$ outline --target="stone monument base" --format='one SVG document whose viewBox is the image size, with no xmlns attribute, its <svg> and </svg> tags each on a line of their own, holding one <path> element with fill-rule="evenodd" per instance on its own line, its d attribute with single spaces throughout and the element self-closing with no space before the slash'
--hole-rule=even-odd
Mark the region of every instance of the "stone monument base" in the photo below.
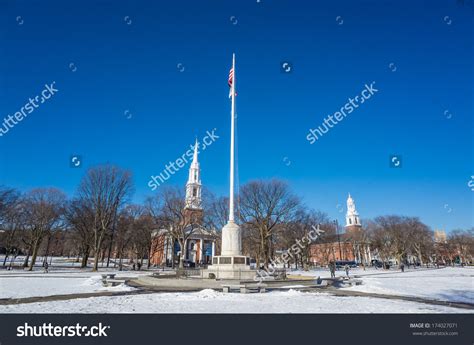
<svg viewBox="0 0 474 345">
<path fill-rule="evenodd" d="M 243 256 L 214 256 L 213 259 L 213 264 L 203 271 L 203 278 L 213 279 L 232 280 L 251 280 L 253 281 L 256 276 L 256 270 L 250 269 L 250 258 Z"/>
</svg>

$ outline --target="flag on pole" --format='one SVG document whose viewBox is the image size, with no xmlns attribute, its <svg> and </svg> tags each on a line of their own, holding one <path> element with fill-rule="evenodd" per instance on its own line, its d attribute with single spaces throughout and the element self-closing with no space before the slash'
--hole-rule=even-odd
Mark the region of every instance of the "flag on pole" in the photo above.
<svg viewBox="0 0 474 345">
<path fill-rule="evenodd" d="M 228 80 L 228 84 L 230 88 L 229 93 L 229 98 L 233 97 L 232 96 L 233 85 L 234 77 L 234 70 L 235 69 L 231 68 L 229 74 Z"/>
</svg>

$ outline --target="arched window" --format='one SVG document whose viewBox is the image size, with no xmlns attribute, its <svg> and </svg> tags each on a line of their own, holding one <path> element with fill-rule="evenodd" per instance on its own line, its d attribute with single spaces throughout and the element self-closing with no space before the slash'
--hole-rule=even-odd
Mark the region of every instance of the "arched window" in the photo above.
<svg viewBox="0 0 474 345">
<path fill-rule="evenodd" d="M 193 188 L 193 197 L 196 197 L 197 195 L 197 189 L 195 188 Z"/>
<path fill-rule="evenodd" d="M 349 218 L 349 224 L 352 225 L 352 220 L 353 219 Z"/>
</svg>

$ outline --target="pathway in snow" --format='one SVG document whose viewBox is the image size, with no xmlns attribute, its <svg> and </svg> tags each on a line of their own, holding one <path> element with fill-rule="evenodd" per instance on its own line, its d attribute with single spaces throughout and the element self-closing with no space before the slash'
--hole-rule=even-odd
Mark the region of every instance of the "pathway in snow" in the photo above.
<svg viewBox="0 0 474 345">
<path fill-rule="evenodd" d="M 270 292 L 261 294 L 257 293 L 247 294 L 218 292 L 213 290 L 204 290 L 193 293 L 172 293 L 130 294 L 118 296 L 97 297 L 35 303 L 27 303 L 12 305 L 0 305 L 0 313 L 161 313 L 464 313 L 472 311 L 444 306 L 390 299 L 363 297 L 339 297 L 324 293 L 299 292 L 294 290 L 284 292 L 280 291 Z"/>
<path fill-rule="evenodd" d="M 217 291 L 205 290 L 198 292 L 160 292 L 127 286 L 103 287 L 100 275 L 107 272 L 93 273 L 89 271 L 69 270 L 60 270 L 45 274 L 40 272 L 6 271 L 0 272 L 0 312 L 31 312 L 35 313 L 54 312 L 142 312 L 146 313 L 193 312 L 217 313 L 222 312 L 243 312 L 254 313 L 277 312 L 281 313 L 358 312 L 366 313 L 381 312 L 445 312 L 470 313 L 474 311 L 474 269 L 470 268 L 427 269 L 408 270 L 404 273 L 397 271 L 369 270 L 354 270 L 350 273 L 360 276 L 364 285 L 340 289 L 331 288 L 316 292 L 275 291 L 263 294 L 223 294 Z M 306 276 L 310 279 L 328 274 L 327 270 L 320 269 L 307 272 L 291 272 Z M 116 272 L 118 276 L 137 277 L 151 272 L 129 272 Z M 198 307 L 193 304 L 184 307 L 183 302 L 188 300 L 205 303 Z M 337 307 L 323 310 L 329 303 Z M 274 305 L 281 305 L 282 309 L 277 309 Z M 83 306 L 87 306 L 91 309 L 86 311 Z M 143 303 L 147 299 L 151 304 Z M 91 306 L 97 304 L 96 308 Z"/>
<path fill-rule="evenodd" d="M 362 285 L 355 286 L 344 288 L 344 290 L 362 292 L 373 294 L 404 296 L 417 297 L 432 300 L 468 303 L 474 303 L 474 267 L 448 267 L 439 269 L 434 268 L 430 269 L 421 268 L 407 270 L 403 273 L 398 270 L 380 270 L 369 269 L 365 271 L 361 269 L 355 269 L 351 270 L 351 276 L 357 276 L 364 281 Z M 310 277 L 326 277 L 329 273 L 323 269 L 316 270 L 292 272 L 293 275 L 298 275 Z M 339 271 L 337 276 L 344 276 L 343 272 Z"/>
</svg>

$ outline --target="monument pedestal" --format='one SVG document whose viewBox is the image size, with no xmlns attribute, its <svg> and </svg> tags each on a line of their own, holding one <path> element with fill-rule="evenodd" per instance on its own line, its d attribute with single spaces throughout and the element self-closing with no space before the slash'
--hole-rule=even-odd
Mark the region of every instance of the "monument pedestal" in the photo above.
<svg viewBox="0 0 474 345">
<path fill-rule="evenodd" d="M 256 271 L 250 268 L 250 258 L 241 255 L 241 236 L 239 226 L 233 221 L 229 221 L 222 229 L 222 252 L 220 256 L 213 257 L 212 266 L 209 266 L 204 272 L 204 278 L 226 279 L 239 280 L 253 280 L 256 275 Z"/>
<path fill-rule="evenodd" d="M 256 276 L 256 271 L 250 268 L 250 258 L 243 256 L 217 256 L 213 258 L 213 264 L 206 269 L 204 271 L 203 277 L 206 278 L 227 280 L 225 279 L 234 280 L 253 280 Z"/>
</svg>

